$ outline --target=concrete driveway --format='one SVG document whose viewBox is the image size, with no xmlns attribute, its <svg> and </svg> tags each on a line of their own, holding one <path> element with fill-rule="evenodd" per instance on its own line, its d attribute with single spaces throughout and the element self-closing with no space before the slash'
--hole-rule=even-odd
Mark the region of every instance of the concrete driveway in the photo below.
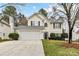
<svg viewBox="0 0 79 59">
<path fill-rule="evenodd" d="M 0 43 L 0 56 L 44 56 L 43 46 L 42 45 L 42 41 L 40 40 L 28 40 L 26 41 L 9 41 Z"/>
</svg>

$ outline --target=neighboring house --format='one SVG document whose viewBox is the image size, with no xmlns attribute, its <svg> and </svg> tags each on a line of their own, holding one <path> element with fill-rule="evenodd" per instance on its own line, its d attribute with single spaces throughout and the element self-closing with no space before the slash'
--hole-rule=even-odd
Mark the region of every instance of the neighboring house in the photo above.
<svg viewBox="0 0 79 59">
<path fill-rule="evenodd" d="M 4 39 L 6 38 L 7 40 L 9 33 L 15 32 L 15 28 L 14 30 L 16 19 L 10 16 L 9 15 L 9 20 L 8 22 L 6 18 L 5 21 L 3 17 L 2 21 L 1 18 L 3 15 L 1 13 L 0 17 L 0 21 L 1 20 L 0 23 L 0 37 Z M 22 17 L 22 19 L 20 19 L 22 21 L 19 21 L 18 25 L 23 25 L 27 26 L 27 22 L 26 17 Z M 16 18 L 18 19 L 20 18 Z"/>
<path fill-rule="evenodd" d="M 8 34 L 11 32 L 10 25 L 6 22 L 2 20 L 1 22 L 0 20 L 0 37 L 4 39 L 7 38 L 8 38 Z"/>
<path fill-rule="evenodd" d="M 79 20 L 77 20 L 74 27 L 73 32 L 73 38 L 72 36 L 73 40 L 79 40 Z"/>
<path fill-rule="evenodd" d="M 20 16 L 18 15 L 16 22 L 17 25 L 23 25 L 27 26 L 28 25 L 28 21 L 26 17 L 25 16 L 21 14 Z"/>
<path fill-rule="evenodd" d="M 76 20 L 72 33 L 72 41 L 76 41 L 79 40 L 79 11 L 78 9 L 76 16 Z M 63 30 L 64 28 L 66 34 L 67 33 L 69 32 L 68 28 L 68 24 L 65 18 L 65 21 L 63 25 Z M 72 22 L 74 20 L 72 17 Z M 73 17 L 75 17 L 74 14 Z M 65 39 L 68 40 L 68 39 L 69 38 Z"/>
<path fill-rule="evenodd" d="M 73 41 L 77 41 L 79 38 L 79 20 L 77 20 L 74 26 L 74 28 L 72 32 L 72 39 Z M 65 31 L 65 33 L 66 33 L 70 32 L 68 30 L 68 25 L 66 24 L 68 24 L 66 20 L 64 23 L 64 27 L 63 27 Z M 69 38 L 65 39 L 68 40 L 68 39 Z"/>
<path fill-rule="evenodd" d="M 26 26 L 22 25 L 21 25 L 17 27 L 15 27 L 16 33 L 17 31 L 20 35 L 20 39 L 19 37 L 20 40 L 24 40 L 37 39 L 35 40 L 42 39 L 48 39 L 46 38 L 50 37 L 50 33 L 58 33 L 56 34 L 60 33 L 58 34 L 62 33 L 63 26 L 62 28 L 63 23 L 63 19 L 61 17 L 57 20 L 54 21 L 54 18 L 49 19 L 43 15 L 39 13 L 36 13 L 34 14 L 28 18 L 28 26 L 24 25 Z"/>
</svg>

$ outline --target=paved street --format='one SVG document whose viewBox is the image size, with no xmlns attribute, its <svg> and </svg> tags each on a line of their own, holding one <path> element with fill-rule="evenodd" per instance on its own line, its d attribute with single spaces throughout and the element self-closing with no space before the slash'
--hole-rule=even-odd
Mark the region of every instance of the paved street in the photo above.
<svg viewBox="0 0 79 59">
<path fill-rule="evenodd" d="M 44 56 L 43 46 L 42 45 L 42 41 L 40 40 L 29 40 L 27 41 L 9 41 L 0 43 L 0 56 Z"/>
</svg>

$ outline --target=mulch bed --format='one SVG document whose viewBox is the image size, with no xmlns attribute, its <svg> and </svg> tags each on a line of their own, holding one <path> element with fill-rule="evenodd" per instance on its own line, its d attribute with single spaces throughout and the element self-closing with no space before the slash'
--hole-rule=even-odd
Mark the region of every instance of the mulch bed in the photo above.
<svg viewBox="0 0 79 59">
<path fill-rule="evenodd" d="M 64 47 L 69 48 L 79 48 L 79 42 L 73 42 L 69 44 L 66 40 L 63 45 Z"/>
</svg>

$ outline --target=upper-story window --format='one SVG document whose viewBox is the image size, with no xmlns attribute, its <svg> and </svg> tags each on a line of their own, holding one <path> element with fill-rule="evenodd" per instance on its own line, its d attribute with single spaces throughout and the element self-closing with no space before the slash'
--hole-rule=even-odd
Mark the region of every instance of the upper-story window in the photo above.
<svg viewBox="0 0 79 59">
<path fill-rule="evenodd" d="M 53 28 L 59 28 L 60 30 L 61 26 L 61 23 L 53 23 Z"/>
<path fill-rule="evenodd" d="M 31 21 L 31 26 L 40 26 L 40 21 Z"/>
<path fill-rule="evenodd" d="M 48 26 L 47 23 L 44 23 L 44 27 L 47 27 Z"/>
<path fill-rule="evenodd" d="M 35 26 L 35 21 L 31 21 L 31 26 Z"/>
</svg>

